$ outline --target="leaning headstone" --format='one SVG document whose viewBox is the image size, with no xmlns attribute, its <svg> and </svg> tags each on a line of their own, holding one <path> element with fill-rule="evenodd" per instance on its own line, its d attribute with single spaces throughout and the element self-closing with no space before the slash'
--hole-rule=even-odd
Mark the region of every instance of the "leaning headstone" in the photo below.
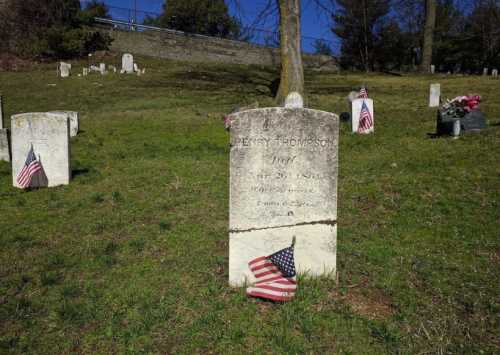
<svg viewBox="0 0 500 355">
<path fill-rule="evenodd" d="M 284 107 L 287 108 L 303 108 L 304 105 L 302 96 L 297 92 L 292 92 L 290 93 L 289 93 L 285 100 Z"/>
<path fill-rule="evenodd" d="M 374 132 L 374 115 L 373 100 L 368 98 L 361 98 L 355 99 L 352 103 L 352 114 L 351 119 L 352 125 L 352 132 L 355 133 L 368 134 Z M 363 106 L 363 102 L 366 106 L 369 114 L 371 118 L 371 124 L 367 125 L 361 125 L 361 129 L 360 126 L 361 113 Z"/>
<path fill-rule="evenodd" d="M 435 65 L 430 65 L 430 70 L 431 74 L 434 74 L 435 72 Z"/>
<path fill-rule="evenodd" d="M 493 69 L 492 72 L 492 77 L 494 78 L 498 78 L 498 69 Z"/>
<path fill-rule="evenodd" d="M 62 62 L 60 62 L 59 68 L 60 76 L 64 78 L 70 76 L 71 68 L 71 64 L 66 63 Z"/>
<path fill-rule="evenodd" d="M 488 74 L 488 68 L 483 68 L 483 76 L 487 76 Z"/>
<path fill-rule="evenodd" d="M 266 256 L 292 244 L 293 237 L 296 236 L 295 261 L 297 272 L 312 276 L 325 275 L 335 276 L 336 263 L 338 140 L 339 122 L 336 114 L 311 109 L 274 107 L 244 111 L 228 115 L 231 125 L 229 247 L 229 282 L 232 287 L 255 281 L 248 267 L 248 262 L 257 257 Z"/>
<path fill-rule="evenodd" d="M 134 60 L 132 54 L 125 53 L 127 54 L 123 54 L 122 59 L 122 69 L 123 73 L 134 73 Z"/>
<path fill-rule="evenodd" d="M 67 116 L 69 120 L 69 123 L 70 137 L 73 137 L 77 135 L 79 130 L 79 112 L 73 111 L 51 111 L 51 113 L 58 114 L 62 114 Z"/>
<path fill-rule="evenodd" d="M 6 129 L 0 129 L 0 161 L 5 161 L 9 162 L 10 160 L 9 140 L 8 139 L 8 130 Z"/>
<path fill-rule="evenodd" d="M 17 177 L 24 165 L 30 148 L 33 147 L 34 152 L 43 169 L 32 179 L 31 187 L 49 187 L 68 184 L 71 178 L 70 161 L 69 128 L 69 122 L 67 114 L 45 113 L 25 113 L 11 116 L 12 167 L 13 187 L 20 187 L 16 180 Z"/>
<path fill-rule="evenodd" d="M 430 84 L 429 106 L 430 107 L 439 107 L 440 103 L 440 83 Z"/>
</svg>

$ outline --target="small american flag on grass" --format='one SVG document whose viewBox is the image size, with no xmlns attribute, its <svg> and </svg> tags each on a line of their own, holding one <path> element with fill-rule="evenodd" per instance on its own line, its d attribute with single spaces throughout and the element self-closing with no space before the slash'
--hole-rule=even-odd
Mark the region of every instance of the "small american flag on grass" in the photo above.
<svg viewBox="0 0 500 355">
<path fill-rule="evenodd" d="M 38 171 L 42 169 L 42 168 L 36 157 L 34 153 L 33 146 L 31 146 L 25 163 L 22 169 L 19 173 L 16 179 L 17 183 L 23 188 L 26 188 L 30 186 L 33 177 Z"/>
<path fill-rule="evenodd" d="M 371 129 L 373 126 L 373 119 L 367 106 L 365 101 L 363 101 L 362 108 L 361 107 L 360 117 L 358 125 L 358 133 L 364 133 Z"/>
<path fill-rule="evenodd" d="M 294 242 L 291 246 L 281 250 L 269 256 L 265 256 L 254 259 L 249 262 L 249 267 L 256 279 L 256 283 L 252 286 L 247 288 L 246 292 L 248 296 L 262 298 L 280 302 L 289 301 L 294 297 L 297 287 L 295 276 L 296 274 L 294 260 Z"/>
<path fill-rule="evenodd" d="M 358 94 L 358 98 L 368 98 L 368 92 L 366 88 L 364 87 L 362 87 L 359 92 Z"/>
</svg>

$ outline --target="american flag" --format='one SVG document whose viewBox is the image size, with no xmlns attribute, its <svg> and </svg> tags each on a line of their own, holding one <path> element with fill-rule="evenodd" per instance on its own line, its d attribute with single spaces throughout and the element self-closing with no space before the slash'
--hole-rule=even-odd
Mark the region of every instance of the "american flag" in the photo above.
<svg viewBox="0 0 500 355">
<path fill-rule="evenodd" d="M 368 98 L 368 92 L 366 88 L 364 87 L 362 87 L 359 92 L 358 94 L 358 98 Z"/>
<path fill-rule="evenodd" d="M 358 125 L 358 133 L 364 133 L 371 129 L 373 126 L 373 120 L 365 101 L 363 101 L 362 108 L 361 107 L 360 117 Z"/>
<path fill-rule="evenodd" d="M 246 292 L 248 296 L 262 298 L 277 301 L 289 301 L 294 297 L 297 287 L 295 276 L 296 274 L 294 260 L 294 245 L 281 250 L 269 256 L 265 256 L 254 259 L 249 262 L 249 267 L 256 279 L 256 283 L 252 286 L 247 288 Z"/>
<path fill-rule="evenodd" d="M 32 178 L 38 171 L 42 169 L 42 168 L 36 157 L 34 153 L 33 146 L 31 146 L 24 166 L 18 175 L 16 179 L 18 183 L 22 188 L 26 188 L 30 186 Z"/>
</svg>

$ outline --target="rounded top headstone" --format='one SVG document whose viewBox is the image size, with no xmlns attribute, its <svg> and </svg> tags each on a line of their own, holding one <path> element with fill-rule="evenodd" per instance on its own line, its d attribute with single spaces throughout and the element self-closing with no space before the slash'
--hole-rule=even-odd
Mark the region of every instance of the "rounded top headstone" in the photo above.
<svg viewBox="0 0 500 355">
<path fill-rule="evenodd" d="M 301 95 L 297 92 L 290 92 L 286 98 L 284 107 L 287 108 L 302 108 L 304 107 L 303 103 L 303 99 Z"/>
</svg>

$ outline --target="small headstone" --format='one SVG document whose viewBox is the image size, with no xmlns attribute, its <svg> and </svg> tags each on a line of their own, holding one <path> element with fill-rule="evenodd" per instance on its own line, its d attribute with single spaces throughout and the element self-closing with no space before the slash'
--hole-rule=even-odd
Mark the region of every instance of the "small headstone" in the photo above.
<svg viewBox="0 0 500 355">
<path fill-rule="evenodd" d="M 87 76 L 88 74 L 88 70 L 89 72 L 88 68 L 83 68 L 83 76 Z"/>
<path fill-rule="evenodd" d="M 145 74 L 146 72 L 146 68 L 143 68 L 142 70 L 142 74 Z"/>
<path fill-rule="evenodd" d="M 303 108 L 303 99 L 301 95 L 297 92 L 293 92 L 289 93 L 285 100 L 284 108 Z"/>
<path fill-rule="evenodd" d="M 126 53 L 122 55 L 122 69 L 123 73 L 127 73 L 127 74 L 135 72 L 134 71 L 134 60 L 132 54 Z"/>
<path fill-rule="evenodd" d="M 298 273 L 305 273 L 311 276 L 328 275 L 335 277 L 336 266 L 337 195 L 338 147 L 339 121 L 337 115 L 327 112 L 301 108 L 288 108 L 277 107 L 243 111 L 227 116 L 231 124 L 230 174 L 229 261 L 229 283 L 233 286 L 241 286 L 247 281 L 255 281 L 248 267 L 248 262 L 256 257 L 265 256 L 291 245 L 294 236 L 296 237 L 295 252 L 295 265 Z"/>
<path fill-rule="evenodd" d="M 3 129 L 3 104 L 2 97 L 0 94 L 0 129 Z"/>
<path fill-rule="evenodd" d="M 487 76 L 488 74 L 488 68 L 483 68 L 483 76 Z"/>
<path fill-rule="evenodd" d="M 106 74 L 106 64 L 104 63 L 100 63 L 99 68 L 99 70 L 102 75 Z"/>
<path fill-rule="evenodd" d="M 493 69 L 492 72 L 492 77 L 494 78 L 498 78 L 498 69 Z"/>
<path fill-rule="evenodd" d="M 16 180 L 18 175 L 25 163 L 29 151 L 32 145 L 34 152 L 42 167 L 42 168 L 33 179 L 31 186 L 38 187 L 64 185 L 69 183 L 71 177 L 70 162 L 69 127 L 69 123 L 68 116 L 64 114 L 48 113 L 26 113 L 11 116 L 12 167 L 13 187 L 20 187 Z"/>
<path fill-rule="evenodd" d="M 355 133 L 368 134 L 374 132 L 374 115 L 373 100 L 368 98 L 361 98 L 355 99 L 352 103 L 352 115 L 351 119 L 352 125 L 352 132 Z M 360 129 L 360 118 L 363 105 L 364 102 L 371 116 L 372 123 L 370 128 L 364 129 Z"/>
<path fill-rule="evenodd" d="M 71 68 L 71 64 L 66 63 L 62 62 L 60 62 L 59 68 L 60 76 L 63 78 L 65 78 L 70 76 Z"/>
<path fill-rule="evenodd" d="M 79 130 L 79 112 L 73 111 L 51 111 L 51 113 L 58 114 L 62 114 L 67 116 L 69 120 L 69 123 L 70 137 L 73 137 L 77 135 Z"/>
<path fill-rule="evenodd" d="M 137 63 L 135 63 L 133 64 L 134 72 L 139 72 L 139 69 Z"/>
<path fill-rule="evenodd" d="M 10 162 L 10 152 L 9 148 L 8 131 L 7 129 L 0 129 L 0 161 L 5 161 Z"/>
<path fill-rule="evenodd" d="M 430 68 L 431 75 L 432 74 L 436 73 L 435 72 L 435 65 L 431 65 Z"/>
<path fill-rule="evenodd" d="M 429 106 L 430 107 L 439 107 L 440 103 L 440 83 L 430 84 Z"/>
</svg>

